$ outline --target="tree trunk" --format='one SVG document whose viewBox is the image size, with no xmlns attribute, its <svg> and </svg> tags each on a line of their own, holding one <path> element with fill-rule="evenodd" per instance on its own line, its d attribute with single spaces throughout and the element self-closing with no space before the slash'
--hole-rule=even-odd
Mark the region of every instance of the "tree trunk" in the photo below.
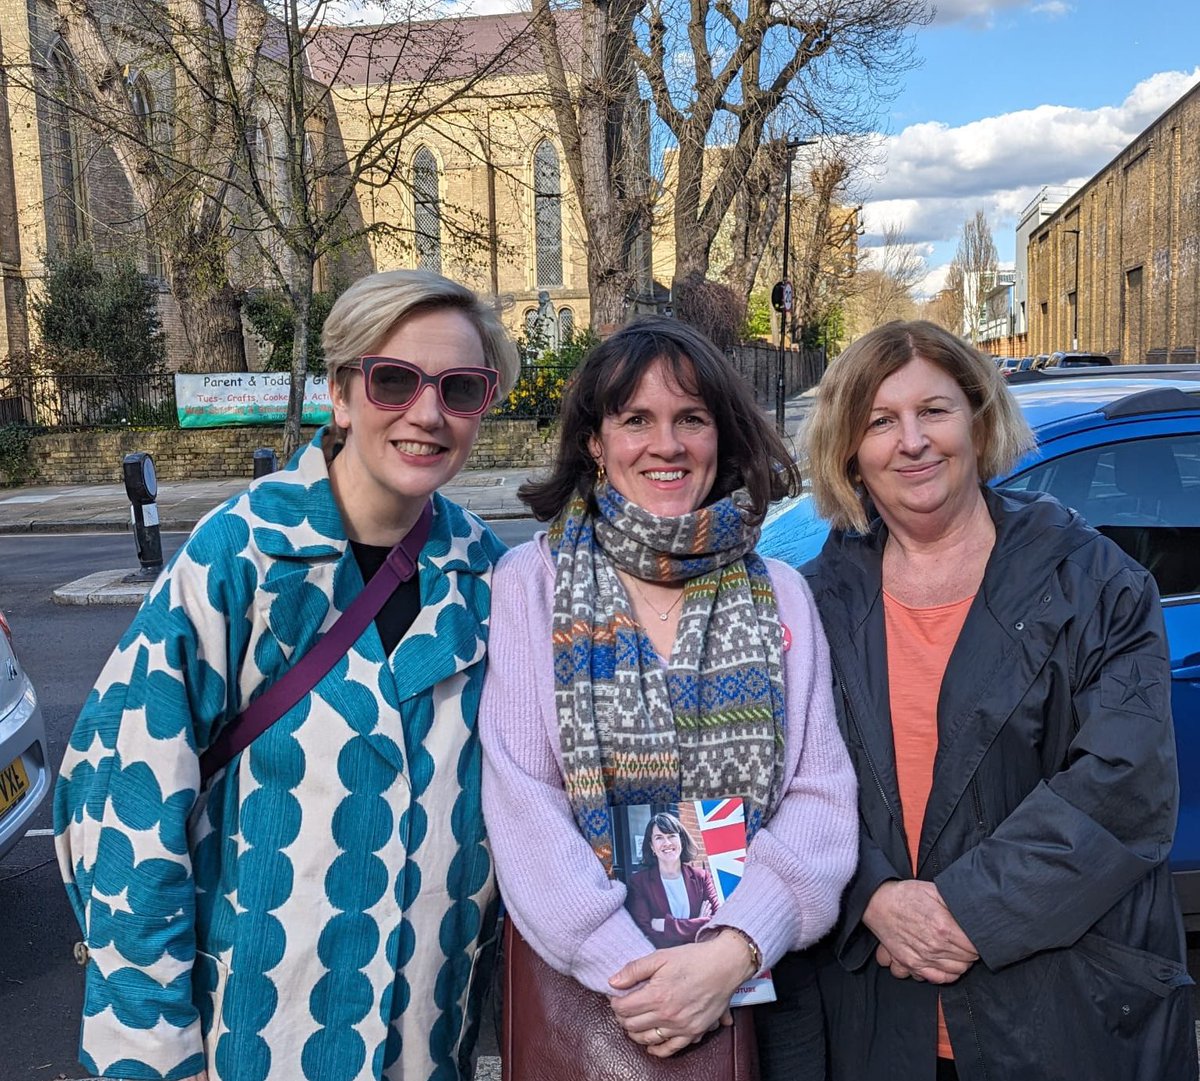
<svg viewBox="0 0 1200 1081">
<path fill-rule="evenodd" d="M 784 174 L 790 163 L 791 148 L 777 141 L 764 144 L 760 149 L 744 186 L 739 192 L 732 206 L 734 217 L 734 234 L 733 253 L 724 277 L 744 304 L 748 306 L 764 256 L 771 244 L 771 239 L 783 205 Z"/>
<path fill-rule="evenodd" d="M 626 307 L 627 275 L 620 273 L 602 273 L 597 260 L 589 260 L 589 292 L 591 313 L 590 324 L 597 334 L 603 338 L 614 332 L 625 321 Z"/>
<path fill-rule="evenodd" d="M 179 308 L 180 318 L 192 355 L 192 367 L 197 372 L 232 372 L 245 371 L 247 366 L 239 300 L 235 290 L 226 282 L 217 291 L 182 287 L 176 279 L 172 288 Z"/>
<path fill-rule="evenodd" d="M 699 286 L 706 280 L 708 268 L 708 248 L 703 245 L 696 246 L 677 242 L 677 250 L 678 256 L 671 285 L 672 297 L 677 297 L 681 289 L 685 289 L 690 286 Z"/>
<path fill-rule="evenodd" d="M 301 429 L 305 389 L 308 371 L 308 339 L 313 287 L 313 262 L 302 261 L 299 277 L 290 290 L 294 313 L 294 327 L 289 398 L 284 430 L 283 450 L 284 460 L 288 461 L 302 443 Z"/>
<path fill-rule="evenodd" d="M 834 158 L 813 168 L 810 175 L 812 194 L 815 205 L 811 234 L 794 277 L 796 283 L 795 296 L 794 323 L 806 329 L 818 321 L 817 302 L 818 285 L 830 247 L 831 213 L 835 193 L 839 191 L 849 172 L 848 162 L 841 158 Z"/>
<path fill-rule="evenodd" d="M 579 19 L 578 81 L 569 81 L 550 0 L 534 0 L 532 30 L 543 58 L 558 132 L 587 236 L 587 263 L 591 326 L 602 338 L 626 320 L 626 297 L 636 280 L 628 262 L 633 241 L 649 213 L 649 197 L 639 159 L 645 148 L 625 127 L 632 108 L 636 108 L 636 75 L 629 52 L 631 28 L 638 0 L 583 5 Z"/>
</svg>

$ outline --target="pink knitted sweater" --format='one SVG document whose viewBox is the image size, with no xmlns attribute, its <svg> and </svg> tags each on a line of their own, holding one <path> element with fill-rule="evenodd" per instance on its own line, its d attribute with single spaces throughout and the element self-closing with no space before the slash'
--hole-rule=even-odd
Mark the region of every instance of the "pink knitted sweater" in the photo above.
<svg viewBox="0 0 1200 1081">
<path fill-rule="evenodd" d="M 654 950 L 624 907 L 625 886 L 609 879 L 576 825 L 563 786 L 558 724 L 554 704 L 551 635 L 554 571 L 544 534 L 506 554 L 494 572 L 487 675 L 478 719 L 483 747 L 483 807 L 500 887 L 512 919 L 535 951 L 553 967 L 595 991 L 612 994 L 608 979 L 627 963 Z M 836 919 L 841 892 L 854 869 L 859 847 L 855 776 L 835 721 L 827 646 L 810 593 L 802 578 L 785 564 L 767 560 L 781 618 L 792 640 L 783 660 L 788 724 L 785 742 L 785 793 L 776 811 L 749 845 L 743 881 L 708 926 L 738 926 L 758 944 L 767 965 L 823 936 Z"/>
</svg>

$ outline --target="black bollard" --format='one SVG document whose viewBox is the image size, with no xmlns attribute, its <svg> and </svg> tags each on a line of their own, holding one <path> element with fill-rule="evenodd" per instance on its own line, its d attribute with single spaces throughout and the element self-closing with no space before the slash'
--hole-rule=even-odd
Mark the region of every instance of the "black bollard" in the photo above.
<svg viewBox="0 0 1200 1081">
<path fill-rule="evenodd" d="M 141 574 L 147 576 L 157 576 L 163 566 L 163 558 L 157 503 L 157 479 L 151 455 L 145 452 L 135 452 L 126 455 L 123 460 L 123 479 L 127 495 L 132 505 L 132 520 Z"/>
<path fill-rule="evenodd" d="M 275 472 L 279 466 L 274 449 L 267 447 L 261 447 L 254 450 L 252 455 L 253 467 L 252 477 L 256 479 Z"/>
</svg>

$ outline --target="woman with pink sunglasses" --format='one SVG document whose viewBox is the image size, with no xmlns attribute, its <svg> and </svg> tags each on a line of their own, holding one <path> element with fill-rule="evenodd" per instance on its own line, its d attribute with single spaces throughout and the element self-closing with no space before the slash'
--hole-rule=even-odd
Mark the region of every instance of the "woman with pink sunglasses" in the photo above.
<svg viewBox="0 0 1200 1081">
<path fill-rule="evenodd" d="M 130 1078 L 206 1078 L 210 1081 L 419 1079 L 470 1077 L 480 993 L 478 954 L 494 927 L 494 878 L 482 826 L 476 716 L 482 683 L 493 566 L 503 547 L 485 524 L 437 493 L 465 464 L 486 410 L 512 387 L 519 369 L 517 353 L 495 314 L 468 289 L 431 273 L 396 271 L 364 277 L 338 299 L 323 329 L 333 419 L 289 464 L 207 516 L 164 573 L 106 666 L 80 717 L 61 769 L 55 804 L 60 864 L 88 951 L 81 1057 L 90 1072 Z M 313 645 L 345 639 L 347 648 L 249 739 L 246 719 L 288 672 L 316 673 Z M 353 633 L 340 617 L 366 596 L 374 603 Z"/>
</svg>

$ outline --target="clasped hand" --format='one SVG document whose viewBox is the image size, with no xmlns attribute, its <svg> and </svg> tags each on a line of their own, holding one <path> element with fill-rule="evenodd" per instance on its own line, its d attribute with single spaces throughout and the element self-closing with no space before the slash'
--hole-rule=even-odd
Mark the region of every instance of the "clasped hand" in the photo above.
<svg viewBox="0 0 1200 1081">
<path fill-rule="evenodd" d="M 643 1045 L 650 1054 L 665 1059 L 690 1045 L 718 1026 L 733 1024 L 728 1002 L 734 990 L 753 973 L 745 943 L 730 932 L 699 942 L 655 951 L 624 966 L 609 982 L 616 990 L 629 990 L 628 994 L 610 999 L 613 1011 L 630 1038 Z"/>
<path fill-rule="evenodd" d="M 959 978 L 979 957 L 974 945 L 952 915 L 933 883 L 919 880 L 888 881 L 878 888 L 869 901 L 863 916 L 863 923 L 876 935 L 880 944 L 876 952 L 876 961 L 898 978 L 913 978 L 939 984 L 951 983 Z"/>
</svg>

